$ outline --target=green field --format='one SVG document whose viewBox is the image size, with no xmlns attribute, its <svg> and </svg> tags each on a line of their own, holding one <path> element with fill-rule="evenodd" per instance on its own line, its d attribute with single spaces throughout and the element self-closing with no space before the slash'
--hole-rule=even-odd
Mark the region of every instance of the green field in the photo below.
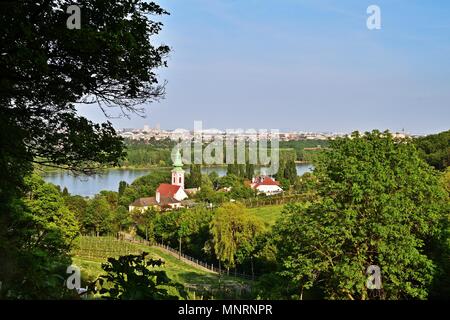
<svg viewBox="0 0 450 320">
<path fill-rule="evenodd" d="M 226 294 L 231 297 L 251 285 L 251 281 L 224 275 L 220 277 L 216 274 L 195 266 L 189 264 L 177 258 L 157 247 L 152 247 L 141 244 L 118 241 L 111 237 L 91 237 L 83 236 L 77 241 L 78 248 L 73 251 L 73 264 L 80 268 L 82 279 L 82 286 L 86 286 L 86 283 L 94 280 L 103 273 L 101 266 L 102 263 L 106 262 L 108 257 L 117 257 L 121 255 L 134 254 L 140 253 L 145 251 L 149 253 L 149 257 L 162 260 L 166 263 L 160 268 L 165 271 L 171 279 L 182 284 L 191 291 L 190 297 L 208 296 L 212 297 Z"/>
<path fill-rule="evenodd" d="M 270 206 L 264 206 L 252 208 L 247 208 L 246 210 L 250 213 L 255 215 L 258 217 L 265 223 L 269 226 L 273 226 L 280 215 L 284 205 L 272 205 Z"/>
</svg>

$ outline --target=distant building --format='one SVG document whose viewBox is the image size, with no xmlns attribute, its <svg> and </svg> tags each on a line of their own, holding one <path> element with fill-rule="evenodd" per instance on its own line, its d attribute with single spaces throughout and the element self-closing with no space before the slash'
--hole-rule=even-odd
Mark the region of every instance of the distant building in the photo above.
<svg viewBox="0 0 450 320">
<path fill-rule="evenodd" d="M 193 205 L 192 201 L 186 200 L 188 197 L 184 189 L 184 171 L 182 168 L 181 156 L 178 150 L 173 166 L 171 184 L 165 183 L 160 184 L 155 193 L 155 197 L 151 197 L 139 198 L 129 205 L 129 213 L 137 209 L 142 212 L 150 208 L 161 209 L 174 209 Z"/>
<path fill-rule="evenodd" d="M 257 193 L 261 194 L 262 193 L 268 196 L 273 195 L 279 194 L 283 192 L 283 189 L 279 186 L 279 182 L 275 181 L 273 178 L 266 176 L 261 176 L 252 179 L 251 188 L 257 191 Z"/>
</svg>

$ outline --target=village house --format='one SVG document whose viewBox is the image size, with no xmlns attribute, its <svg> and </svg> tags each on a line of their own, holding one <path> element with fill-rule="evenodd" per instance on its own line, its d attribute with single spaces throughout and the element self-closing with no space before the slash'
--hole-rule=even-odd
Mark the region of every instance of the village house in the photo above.
<svg viewBox="0 0 450 320">
<path fill-rule="evenodd" d="M 252 189 L 256 190 L 258 194 L 264 194 L 268 196 L 279 194 L 283 192 L 283 189 L 279 186 L 279 182 L 275 181 L 273 178 L 266 176 L 258 176 L 260 177 L 253 178 L 251 183 L 250 186 Z"/>
</svg>

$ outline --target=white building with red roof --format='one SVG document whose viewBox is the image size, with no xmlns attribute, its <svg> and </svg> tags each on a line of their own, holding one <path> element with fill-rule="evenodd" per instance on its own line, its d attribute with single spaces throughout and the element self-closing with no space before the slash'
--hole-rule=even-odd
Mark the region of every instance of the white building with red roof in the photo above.
<svg viewBox="0 0 450 320">
<path fill-rule="evenodd" d="M 139 198 L 129 205 L 129 212 L 136 210 L 143 212 L 149 208 L 168 209 L 180 208 L 188 205 L 187 200 L 188 196 L 184 189 L 184 171 L 182 168 L 181 156 L 178 150 L 174 163 L 174 169 L 171 171 L 172 175 L 171 184 L 165 183 L 160 184 L 155 193 L 155 197 Z"/>
<path fill-rule="evenodd" d="M 158 203 L 168 199 L 173 199 L 174 203 L 179 202 L 188 198 L 187 194 L 184 190 L 183 186 L 164 183 L 160 184 L 156 191 L 156 197 L 155 195 L 156 200 Z"/>
<path fill-rule="evenodd" d="M 283 189 L 279 186 L 279 182 L 275 181 L 273 178 L 266 176 L 260 176 L 252 179 L 251 188 L 257 191 L 259 194 L 262 193 L 269 196 L 279 194 L 283 192 Z"/>
</svg>

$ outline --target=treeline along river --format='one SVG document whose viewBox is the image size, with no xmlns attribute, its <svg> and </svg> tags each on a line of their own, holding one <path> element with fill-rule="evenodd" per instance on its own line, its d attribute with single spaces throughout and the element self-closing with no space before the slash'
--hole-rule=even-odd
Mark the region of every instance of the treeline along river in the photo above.
<svg viewBox="0 0 450 320">
<path fill-rule="evenodd" d="M 147 174 L 156 169 L 110 169 L 91 176 L 75 176 L 69 172 L 60 171 L 54 172 L 48 172 L 44 174 L 44 180 L 53 184 L 58 185 L 63 189 L 65 186 L 71 194 L 91 197 L 103 190 L 118 191 L 119 181 L 126 181 L 127 183 L 131 183 L 136 179 Z M 216 166 L 212 167 L 203 167 L 201 171 L 205 174 L 208 174 L 214 171 L 220 176 L 226 175 L 227 167 L 223 166 Z M 296 164 L 297 175 L 302 175 L 306 172 L 312 171 L 313 167 L 311 164 Z M 259 168 L 259 172 L 264 173 L 264 168 Z M 185 172 L 189 172 L 188 168 Z"/>
</svg>

